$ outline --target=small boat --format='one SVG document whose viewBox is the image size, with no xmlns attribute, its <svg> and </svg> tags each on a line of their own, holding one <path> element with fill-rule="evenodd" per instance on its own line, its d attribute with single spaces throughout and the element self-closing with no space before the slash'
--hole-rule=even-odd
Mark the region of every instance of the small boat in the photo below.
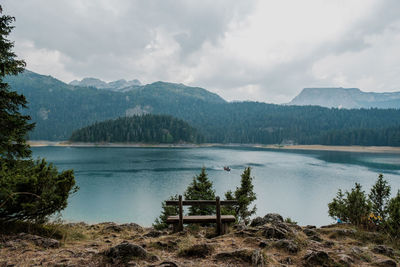
<svg viewBox="0 0 400 267">
<path fill-rule="evenodd" d="M 231 170 L 229 166 L 224 166 L 224 170 L 229 172 Z"/>
</svg>

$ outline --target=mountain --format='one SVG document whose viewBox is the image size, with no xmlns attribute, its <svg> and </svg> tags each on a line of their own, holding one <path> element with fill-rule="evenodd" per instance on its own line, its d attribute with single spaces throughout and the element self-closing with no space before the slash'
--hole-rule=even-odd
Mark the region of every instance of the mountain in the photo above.
<svg viewBox="0 0 400 267">
<path fill-rule="evenodd" d="M 73 132 L 70 138 L 70 141 L 77 142 L 112 142 L 127 143 L 131 142 L 138 143 L 195 143 L 202 141 L 202 137 L 198 134 L 196 129 L 192 127 L 187 123 L 182 120 L 177 119 L 171 116 L 161 115 L 156 115 L 146 114 L 148 115 L 126 117 L 100 122 L 77 130 Z"/>
<path fill-rule="evenodd" d="M 108 83 L 96 78 L 85 78 L 80 81 L 76 80 L 70 82 L 69 84 L 74 86 L 87 87 L 94 87 L 98 89 L 105 89 L 114 91 L 118 91 L 123 90 L 128 87 L 135 86 L 139 86 L 141 85 L 140 81 L 136 79 L 129 81 L 122 79 L 116 81 L 108 82 Z"/>
<path fill-rule="evenodd" d="M 382 93 L 364 92 L 357 88 L 304 88 L 301 93 L 294 98 L 288 105 L 315 105 L 327 107 L 344 108 L 400 108 L 400 92 Z"/>
<path fill-rule="evenodd" d="M 121 117 L 151 113 L 177 115 L 198 111 L 194 107 L 207 103 L 225 103 L 226 101 L 217 95 L 201 88 L 187 86 L 180 84 L 158 82 L 141 86 L 132 86 L 124 92 L 99 89 L 92 87 L 83 87 L 66 84 L 50 76 L 41 75 L 30 71 L 25 71 L 17 76 L 10 76 L 5 79 L 12 89 L 25 95 L 29 103 L 29 109 L 22 111 L 30 115 L 36 124 L 34 131 L 30 134 L 30 138 L 34 140 L 42 139 L 47 140 L 64 140 L 69 138 L 72 131 L 96 122 Z"/>
<path fill-rule="evenodd" d="M 6 80 L 14 90 L 25 95 L 28 101 L 28 109 L 23 109 L 24 113 L 30 115 L 36 124 L 34 131 L 28 137 L 32 140 L 67 140 L 73 131 L 91 124 L 120 117 L 148 114 L 170 115 L 187 122 L 204 136 L 204 142 L 217 143 L 248 143 L 271 144 L 290 143 L 301 144 L 350 145 L 387 145 L 400 146 L 400 109 L 341 109 L 316 106 L 298 106 L 276 105 L 250 101 L 229 103 L 217 95 L 201 88 L 186 86 L 182 84 L 159 82 L 146 85 L 129 87 L 126 91 L 115 91 L 69 85 L 51 77 L 27 71 L 17 76 L 8 77 Z"/>
</svg>

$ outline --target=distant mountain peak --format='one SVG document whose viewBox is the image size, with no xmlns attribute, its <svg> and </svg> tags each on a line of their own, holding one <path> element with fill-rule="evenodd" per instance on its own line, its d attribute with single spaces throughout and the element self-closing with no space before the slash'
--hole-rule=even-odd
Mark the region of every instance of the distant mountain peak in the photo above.
<svg viewBox="0 0 400 267">
<path fill-rule="evenodd" d="M 108 82 L 108 83 L 97 78 L 87 77 L 85 79 L 84 77 L 81 81 L 75 80 L 71 81 L 69 84 L 74 86 L 87 87 L 94 87 L 98 89 L 105 89 L 114 91 L 118 91 L 131 86 L 140 86 L 141 84 L 139 80 L 135 79 L 130 81 L 126 81 L 125 79 L 121 79 L 114 81 Z"/>
<path fill-rule="evenodd" d="M 328 87 L 326 88 L 304 88 L 299 95 L 298 95 L 287 105 L 314 105 L 326 107 L 345 108 L 400 108 L 400 92 L 382 93 L 368 92 L 364 92 L 357 88 Z"/>
</svg>

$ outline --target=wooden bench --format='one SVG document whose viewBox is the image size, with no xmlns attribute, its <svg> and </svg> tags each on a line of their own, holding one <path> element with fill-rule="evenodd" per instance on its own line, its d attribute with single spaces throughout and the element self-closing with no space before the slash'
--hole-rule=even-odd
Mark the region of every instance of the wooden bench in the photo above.
<svg viewBox="0 0 400 267">
<path fill-rule="evenodd" d="M 180 194 L 178 200 L 170 200 L 166 201 L 166 205 L 171 206 L 179 206 L 179 215 L 175 216 L 170 216 L 166 219 L 168 224 L 173 224 L 173 228 L 175 232 L 183 230 L 183 224 L 194 223 L 216 223 L 216 230 L 218 235 L 225 234 L 227 230 L 228 223 L 235 222 L 235 217 L 232 215 L 221 215 L 221 205 L 233 205 L 237 204 L 237 201 L 231 200 L 220 201 L 220 199 L 217 195 L 216 200 L 187 200 L 183 201 Z M 201 215 L 187 216 L 183 216 L 183 206 L 204 206 L 207 205 L 216 205 L 216 215 Z"/>
</svg>

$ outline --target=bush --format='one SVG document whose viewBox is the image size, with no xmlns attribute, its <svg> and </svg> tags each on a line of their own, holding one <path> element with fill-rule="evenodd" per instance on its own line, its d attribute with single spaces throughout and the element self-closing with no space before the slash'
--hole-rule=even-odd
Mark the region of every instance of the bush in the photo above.
<svg viewBox="0 0 400 267">
<path fill-rule="evenodd" d="M 70 194 L 76 191 L 74 175 L 72 170 L 65 171 L 58 173 L 57 169 L 51 164 L 49 164 L 43 159 L 38 161 L 28 160 L 0 161 L 1 166 L 0 173 L 0 218 L 5 221 L 26 220 L 41 222 L 45 221 L 48 216 L 56 212 L 63 210 L 67 205 L 67 200 Z"/>
<path fill-rule="evenodd" d="M 165 201 L 163 201 L 162 204 L 162 210 L 161 215 L 157 218 L 153 224 L 153 227 L 158 230 L 162 230 L 168 228 L 167 219 L 170 216 L 177 215 L 179 211 L 179 210 L 178 206 L 167 206 Z M 169 200 L 178 200 L 178 195 L 177 195 L 169 197 Z"/>
<path fill-rule="evenodd" d="M 340 188 L 337 194 L 336 198 L 334 198 L 332 202 L 328 204 L 329 211 L 329 215 L 334 219 L 338 218 L 345 222 L 351 223 L 355 225 L 359 225 L 365 222 L 369 214 L 371 209 L 371 205 L 366 196 L 360 184 L 355 183 L 355 187 L 350 190 L 350 192 L 346 191 L 345 194 L 345 198 Z"/>
</svg>

